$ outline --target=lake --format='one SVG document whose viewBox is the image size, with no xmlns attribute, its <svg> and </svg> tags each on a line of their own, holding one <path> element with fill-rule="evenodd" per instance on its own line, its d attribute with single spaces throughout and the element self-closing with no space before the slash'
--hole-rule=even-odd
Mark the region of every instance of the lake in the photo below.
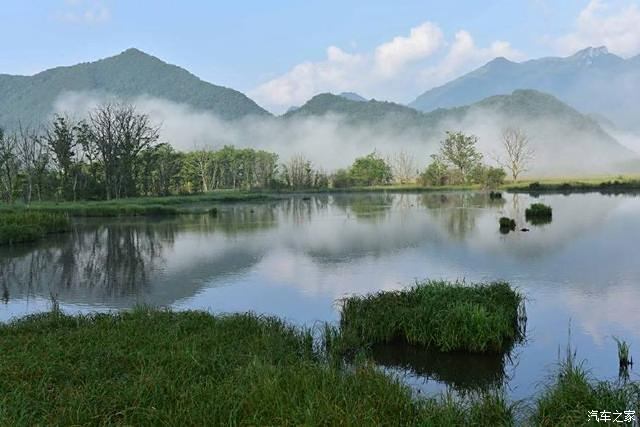
<svg viewBox="0 0 640 427">
<path fill-rule="evenodd" d="M 372 354 L 382 367 L 402 376 L 415 390 L 428 393 L 451 387 L 460 392 L 504 384 L 513 399 L 530 398 L 551 374 L 569 342 L 597 379 L 615 379 L 619 371 L 614 335 L 629 341 L 632 355 L 640 349 L 640 240 L 640 197 L 629 195 L 576 194 L 539 196 L 504 194 L 502 200 L 492 200 L 484 193 L 456 192 L 448 193 L 370 193 L 294 196 L 263 202 L 221 205 L 217 218 L 198 214 L 159 218 L 77 219 L 70 233 L 50 237 L 36 244 L 0 248 L 0 321 L 50 309 L 52 295 L 66 313 L 119 310 L 143 304 L 181 309 L 203 309 L 218 313 L 251 311 L 280 316 L 294 323 L 309 326 L 340 319 L 337 301 L 344 296 L 407 287 L 425 278 L 476 281 L 506 280 L 526 294 L 527 338 L 508 355 L 470 356 L 462 354 L 443 355 L 415 348 L 377 347 Z M 537 201 L 553 206 L 553 222 L 536 226 L 524 223 L 524 209 Z M 499 233 L 498 220 L 502 216 L 512 217 L 530 232 Z"/>
</svg>

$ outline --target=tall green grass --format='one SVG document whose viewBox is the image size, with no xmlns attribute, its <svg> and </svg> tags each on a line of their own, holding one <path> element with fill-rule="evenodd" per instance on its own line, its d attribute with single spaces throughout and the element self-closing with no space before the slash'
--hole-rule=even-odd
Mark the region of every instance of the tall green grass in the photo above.
<svg viewBox="0 0 640 427">
<path fill-rule="evenodd" d="M 35 241 L 43 237 L 47 234 L 56 233 L 66 231 L 70 228 L 70 222 L 67 214 L 61 213 L 29 211 L 24 211 L 20 212 L 0 212 L 0 244 L 9 244 Z"/>
<path fill-rule="evenodd" d="M 415 399 L 406 386 L 367 363 L 360 363 L 347 369 L 328 364 L 309 332 L 288 325 L 277 319 L 252 315 L 213 316 L 202 312 L 174 312 L 139 309 L 132 312 L 71 317 L 55 311 L 0 326 L 0 425 L 354 425 L 511 425 L 512 409 L 501 396 L 481 396 L 464 402 L 448 397 L 440 399 Z"/>
<path fill-rule="evenodd" d="M 504 282 L 470 285 L 463 283 L 451 283 L 443 281 L 428 281 L 402 291 L 385 291 L 370 295 L 347 297 L 343 301 L 340 325 L 344 339 L 367 347 L 376 343 L 403 342 L 415 345 L 430 346 L 441 351 L 500 352 L 507 351 L 516 342 L 523 338 L 525 322 L 523 296 Z"/>
<path fill-rule="evenodd" d="M 619 383 L 600 381 L 594 381 L 589 375 L 583 364 L 576 361 L 575 351 L 572 355 L 569 351 L 566 358 L 560 364 L 553 381 L 548 384 L 542 394 L 536 401 L 531 423 L 537 426 L 568 426 L 599 425 L 594 419 L 589 419 L 590 411 L 609 411 L 610 416 L 614 413 L 623 413 L 630 410 L 640 414 L 640 386 L 636 383 Z"/>
</svg>

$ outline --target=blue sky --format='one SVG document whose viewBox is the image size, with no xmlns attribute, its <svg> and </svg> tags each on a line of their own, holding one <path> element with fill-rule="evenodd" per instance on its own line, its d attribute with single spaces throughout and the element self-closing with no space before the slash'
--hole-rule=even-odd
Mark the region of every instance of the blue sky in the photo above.
<svg viewBox="0 0 640 427">
<path fill-rule="evenodd" d="M 628 57 L 640 53 L 640 0 L 497 0 L 444 2 L 404 0 L 400 2 L 364 1 L 212 1 L 48 0 L 3 0 L 0 30 L 0 73 L 30 74 L 58 65 L 67 65 L 113 55 L 129 47 L 135 47 L 188 69 L 205 80 L 243 91 L 274 111 L 303 102 L 310 95 L 322 91 L 355 90 L 366 96 L 406 102 L 427 89 L 460 75 L 498 55 L 518 60 L 550 55 L 566 55 L 584 46 L 605 44 L 615 53 Z"/>
</svg>

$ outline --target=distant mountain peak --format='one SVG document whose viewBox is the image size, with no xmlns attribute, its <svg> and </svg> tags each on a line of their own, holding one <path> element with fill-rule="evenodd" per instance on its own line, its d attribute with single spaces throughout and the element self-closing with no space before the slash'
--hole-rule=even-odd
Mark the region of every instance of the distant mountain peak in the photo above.
<svg viewBox="0 0 640 427">
<path fill-rule="evenodd" d="M 54 111 L 54 107 L 61 95 L 71 92 L 103 93 L 126 100 L 134 99 L 139 96 L 146 96 L 188 105 L 196 109 L 209 112 L 225 120 L 233 120 L 248 116 L 272 116 L 269 112 L 263 109 L 241 92 L 206 82 L 177 65 L 173 65 L 135 48 L 130 48 L 114 56 L 90 62 L 68 66 L 62 66 L 43 71 L 33 76 L 6 76 L 0 80 L 0 126 L 11 128 L 21 123 L 39 124 L 47 120 Z"/>
<path fill-rule="evenodd" d="M 486 66 L 499 65 L 503 65 L 514 64 L 514 62 L 507 59 L 507 58 L 501 56 L 495 58 L 487 63 Z"/>
<path fill-rule="evenodd" d="M 343 92 L 339 94 L 339 96 L 353 101 L 361 102 L 365 102 L 368 100 L 355 92 Z"/>
<path fill-rule="evenodd" d="M 575 53 L 572 57 L 581 59 L 594 58 L 605 55 L 609 54 L 608 49 L 604 46 L 600 46 L 598 47 L 588 47 L 579 51 Z"/>
</svg>

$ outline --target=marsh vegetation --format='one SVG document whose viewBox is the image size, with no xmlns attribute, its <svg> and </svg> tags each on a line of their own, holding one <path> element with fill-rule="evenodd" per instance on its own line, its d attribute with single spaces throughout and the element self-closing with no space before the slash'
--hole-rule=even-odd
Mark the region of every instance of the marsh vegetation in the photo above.
<svg viewBox="0 0 640 427">
<path fill-rule="evenodd" d="M 385 343 L 401 342 L 413 345 L 432 347 L 441 351 L 504 352 L 524 337 L 526 318 L 524 314 L 523 296 L 504 282 L 483 284 L 450 283 L 442 281 L 428 281 L 400 291 L 384 291 L 369 295 L 348 297 L 342 301 L 340 327 L 343 335 L 358 342 L 363 346 Z"/>
</svg>

